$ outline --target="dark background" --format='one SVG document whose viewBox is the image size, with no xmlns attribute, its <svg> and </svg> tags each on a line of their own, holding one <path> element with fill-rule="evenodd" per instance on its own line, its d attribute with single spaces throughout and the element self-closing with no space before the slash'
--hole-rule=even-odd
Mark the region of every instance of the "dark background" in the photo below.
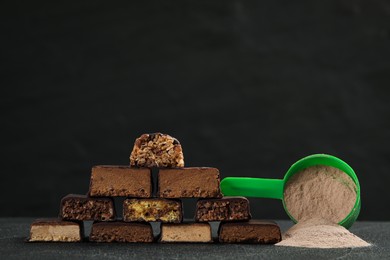
<svg viewBox="0 0 390 260">
<path fill-rule="evenodd" d="M 389 196 L 390 172 L 390 1 L 319 1 L 198 1 L 131 1 L 122 4 L 104 1 L 22 2 L 2 3 L 0 7 L 1 87 L 1 146 L 0 216 L 57 216 L 60 198 L 69 193 L 87 193 L 90 171 L 95 164 L 127 164 L 134 140 L 143 133 L 161 131 L 181 140 L 187 166 L 212 166 L 220 169 L 222 176 L 244 176 L 282 178 L 290 165 L 300 158 L 313 153 L 329 153 L 342 158 L 355 169 L 362 187 L 362 211 L 359 220 L 390 220 Z M 257 218 L 287 218 L 280 201 L 260 199 L 251 199 L 253 216 Z"/>
</svg>

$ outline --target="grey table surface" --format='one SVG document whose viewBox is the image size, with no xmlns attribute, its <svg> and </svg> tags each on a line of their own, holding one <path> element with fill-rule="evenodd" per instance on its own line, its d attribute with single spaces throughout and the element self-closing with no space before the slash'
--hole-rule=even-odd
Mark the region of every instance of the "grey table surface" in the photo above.
<svg viewBox="0 0 390 260">
<path fill-rule="evenodd" d="M 363 248 L 331 249 L 315 249 L 284 247 L 269 245 L 231 244 L 160 244 L 156 243 L 150 244 L 91 243 L 87 242 L 77 243 L 26 243 L 25 240 L 29 233 L 29 227 L 33 218 L 0 218 L 0 259 L 116 259 L 390 259 L 390 222 L 356 222 L 350 230 L 355 234 L 373 244 L 373 247 Z M 289 221 L 277 221 L 283 232 L 293 224 Z M 213 223 L 213 235 L 216 235 L 217 223 Z M 85 230 L 88 234 L 91 225 L 87 222 Z M 158 232 L 159 227 L 154 225 L 154 231 Z"/>
</svg>

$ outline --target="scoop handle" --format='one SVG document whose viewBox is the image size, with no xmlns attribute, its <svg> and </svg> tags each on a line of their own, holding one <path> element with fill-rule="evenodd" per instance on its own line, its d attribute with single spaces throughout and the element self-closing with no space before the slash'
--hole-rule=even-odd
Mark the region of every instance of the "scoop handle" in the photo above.
<svg viewBox="0 0 390 260">
<path fill-rule="evenodd" d="M 250 178 L 250 177 L 227 177 L 222 180 L 220 184 L 221 192 L 226 196 L 238 196 L 253 197 L 264 198 L 279 199 L 283 199 L 283 195 L 284 181 L 281 179 Z"/>
</svg>

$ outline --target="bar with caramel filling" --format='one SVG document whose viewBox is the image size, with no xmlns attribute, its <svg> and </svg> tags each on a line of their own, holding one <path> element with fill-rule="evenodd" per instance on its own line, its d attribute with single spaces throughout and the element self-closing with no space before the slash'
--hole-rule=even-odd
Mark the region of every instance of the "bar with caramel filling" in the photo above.
<svg viewBox="0 0 390 260">
<path fill-rule="evenodd" d="M 172 200 L 157 198 L 151 199 L 126 199 L 123 204 L 123 220 L 131 222 L 134 221 L 143 221 L 150 222 L 157 221 L 173 223 L 180 223 L 183 217 L 182 206 L 181 201 L 177 200 Z"/>
</svg>

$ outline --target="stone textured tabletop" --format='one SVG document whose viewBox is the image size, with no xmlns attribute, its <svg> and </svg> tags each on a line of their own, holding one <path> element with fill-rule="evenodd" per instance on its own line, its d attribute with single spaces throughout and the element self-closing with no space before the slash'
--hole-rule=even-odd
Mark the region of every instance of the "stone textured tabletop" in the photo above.
<svg viewBox="0 0 390 260">
<path fill-rule="evenodd" d="M 26 243 L 25 239 L 29 233 L 29 226 L 33 218 L 0 218 L 0 259 L 115 259 L 237 259 L 342 259 L 390 259 L 390 222 L 357 222 L 350 230 L 362 238 L 374 244 L 374 246 L 368 248 L 346 249 L 312 249 L 281 247 L 269 245 L 223 244 L 117 244 L 75 243 Z M 283 232 L 293 224 L 289 221 L 277 221 Z M 86 224 L 86 232 L 89 231 L 90 225 Z M 213 226 L 215 236 L 216 225 Z"/>
</svg>

